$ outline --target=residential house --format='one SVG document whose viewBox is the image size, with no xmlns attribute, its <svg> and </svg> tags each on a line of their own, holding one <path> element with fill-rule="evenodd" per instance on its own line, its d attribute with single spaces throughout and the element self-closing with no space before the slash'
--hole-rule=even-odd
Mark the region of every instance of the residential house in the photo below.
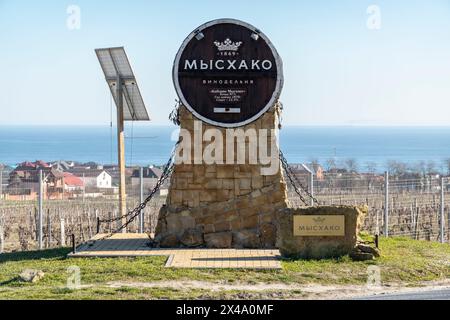
<svg viewBox="0 0 450 320">
<path fill-rule="evenodd" d="M 323 167 L 319 164 L 315 163 L 309 163 L 305 164 L 301 163 L 303 164 L 290 164 L 290 166 L 292 170 L 296 176 L 308 176 L 312 172 L 314 175 L 314 179 L 320 181 L 324 179 L 324 171 Z"/>
<path fill-rule="evenodd" d="M 61 171 L 53 168 L 45 162 L 40 160 L 33 162 L 24 162 L 18 165 L 14 170 L 10 172 L 9 177 L 7 191 L 7 198 L 11 200 L 34 200 L 37 198 L 39 191 L 39 173 L 42 169 L 43 187 L 43 195 L 45 199 L 64 199 L 64 173 Z"/>
<path fill-rule="evenodd" d="M 111 175 L 112 179 L 112 183 L 114 186 L 118 186 L 120 182 L 120 171 L 118 166 L 116 165 L 104 165 L 103 168 L 105 170 Z M 130 179 L 134 172 L 135 168 L 130 167 L 126 167 L 125 170 L 126 184 L 130 184 Z"/>
<path fill-rule="evenodd" d="M 162 170 L 160 168 L 152 166 L 143 168 L 143 182 L 144 192 L 148 192 L 152 190 L 156 185 L 162 174 Z M 138 169 L 134 169 L 131 178 L 131 184 L 132 188 L 136 190 L 140 188 L 140 168 Z M 166 180 L 161 187 L 159 191 L 159 195 L 167 195 L 168 191 L 168 180 Z"/>
<path fill-rule="evenodd" d="M 28 161 L 19 164 L 14 170 L 10 172 L 8 182 L 6 193 L 6 199 L 13 200 L 33 200 L 37 199 L 37 195 L 39 190 L 39 170 L 42 170 L 44 174 L 48 173 L 51 169 L 49 165 L 42 161 L 28 162 Z"/>
<path fill-rule="evenodd" d="M 112 189 L 112 178 L 110 174 L 106 170 L 100 169 L 73 168 L 68 172 L 80 178 L 83 182 L 86 189 Z"/>
<path fill-rule="evenodd" d="M 84 189 L 84 184 L 83 180 L 79 177 L 78 177 L 73 174 L 68 172 L 63 172 L 64 178 L 64 189 L 65 193 L 78 193 L 83 191 Z"/>
<path fill-rule="evenodd" d="M 11 173 L 13 170 L 13 168 L 9 166 L 1 164 L 0 165 L 0 200 L 4 198 L 4 194 L 6 189 L 8 185 L 10 171 Z"/>
<path fill-rule="evenodd" d="M 62 161 L 57 161 L 50 164 L 52 168 L 56 169 L 60 171 L 67 171 L 75 167 L 75 162 L 71 161 L 64 161 L 60 160 Z"/>
</svg>

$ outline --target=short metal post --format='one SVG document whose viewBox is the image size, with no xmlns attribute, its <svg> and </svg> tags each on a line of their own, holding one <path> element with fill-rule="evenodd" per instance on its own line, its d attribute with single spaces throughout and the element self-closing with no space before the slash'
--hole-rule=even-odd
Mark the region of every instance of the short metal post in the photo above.
<svg viewBox="0 0 450 320">
<path fill-rule="evenodd" d="M 440 201 L 441 199 L 440 206 L 440 221 L 439 219 L 440 227 L 440 242 L 443 243 L 444 243 L 444 228 L 445 220 L 444 222 L 445 212 L 445 197 L 444 186 L 445 184 L 444 177 L 441 177 L 441 190 Z"/>
<path fill-rule="evenodd" d="M 2 201 L 3 197 L 3 170 L 1 168 L 2 168 L 0 164 L 0 203 Z"/>
<path fill-rule="evenodd" d="M 100 219 L 101 218 L 97 217 L 97 223 L 96 230 L 96 234 L 99 234 L 100 232 Z"/>
<path fill-rule="evenodd" d="M 72 251 L 75 255 L 76 251 L 76 245 L 75 238 L 75 234 L 72 234 L 71 237 L 72 247 Z"/>
<path fill-rule="evenodd" d="M 144 199 L 144 184 L 143 173 L 143 169 L 141 166 L 140 171 L 140 203 L 143 203 Z M 144 231 L 144 210 L 141 210 L 139 216 L 139 233 L 143 233 Z"/>
<path fill-rule="evenodd" d="M 65 222 L 64 218 L 61 218 L 60 221 L 60 246 L 63 247 L 65 246 Z"/>
<path fill-rule="evenodd" d="M 4 231 L 3 226 L 0 222 L 0 253 L 1 255 L 4 251 Z"/>
<path fill-rule="evenodd" d="M 379 235 L 377 234 L 375 234 L 375 244 L 376 248 L 379 248 Z"/>
<path fill-rule="evenodd" d="M 310 176 L 310 192 L 311 196 L 310 203 L 311 206 L 314 206 L 314 174 L 311 169 Z"/>
<path fill-rule="evenodd" d="M 38 246 L 39 250 L 43 250 L 43 173 L 41 168 L 39 171 L 39 180 L 38 207 Z"/>
<path fill-rule="evenodd" d="M 83 179 L 83 184 L 82 197 L 82 201 L 85 202 L 85 173 L 83 173 L 82 178 L 83 176 L 82 181 Z"/>
<path fill-rule="evenodd" d="M 48 209 L 47 212 L 47 239 L 46 244 L 47 248 L 50 248 L 51 246 L 52 235 L 51 222 L 50 209 Z"/>
<path fill-rule="evenodd" d="M 389 226 L 389 173 L 387 170 L 385 173 L 385 197 L 384 220 L 384 228 L 383 232 L 385 237 L 388 237 L 389 235 L 389 230 L 388 232 Z"/>
</svg>

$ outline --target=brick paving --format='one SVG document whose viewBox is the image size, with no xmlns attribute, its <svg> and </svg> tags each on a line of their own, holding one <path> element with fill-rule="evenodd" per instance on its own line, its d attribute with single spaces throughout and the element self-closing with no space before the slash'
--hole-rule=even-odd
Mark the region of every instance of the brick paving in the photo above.
<svg viewBox="0 0 450 320">
<path fill-rule="evenodd" d="M 104 234 L 99 234 L 86 243 L 79 245 L 76 252 L 69 254 L 69 257 L 128 257 L 151 256 L 169 256 L 165 267 L 178 268 L 228 268 L 233 269 L 237 268 L 248 269 L 281 269 L 281 264 L 279 258 L 280 254 L 278 250 L 252 249 L 179 249 L 151 248 L 149 245 L 150 241 L 147 234 L 115 234 L 105 240 L 95 241 L 105 236 Z"/>
</svg>

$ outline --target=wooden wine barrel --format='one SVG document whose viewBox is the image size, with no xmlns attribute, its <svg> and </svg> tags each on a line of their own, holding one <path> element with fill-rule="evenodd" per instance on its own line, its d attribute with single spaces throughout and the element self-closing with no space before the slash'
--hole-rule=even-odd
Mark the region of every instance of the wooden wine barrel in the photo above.
<svg viewBox="0 0 450 320">
<path fill-rule="evenodd" d="M 207 123 L 222 127 L 237 127 L 250 123 L 258 118 L 277 102 L 283 86 L 283 79 L 282 62 L 276 50 L 268 38 L 258 29 L 242 21 L 231 19 L 219 19 L 204 24 L 191 33 L 184 41 L 176 56 L 173 69 L 173 80 L 176 91 L 182 103 L 198 118 Z"/>
</svg>

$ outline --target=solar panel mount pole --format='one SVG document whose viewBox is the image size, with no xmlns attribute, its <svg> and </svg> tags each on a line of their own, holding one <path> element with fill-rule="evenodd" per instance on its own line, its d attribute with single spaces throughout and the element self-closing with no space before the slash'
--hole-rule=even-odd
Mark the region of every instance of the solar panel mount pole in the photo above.
<svg viewBox="0 0 450 320">
<path fill-rule="evenodd" d="M 114 47 L 112 48 L 103 48 L 95 50 L 98 59 L 116 105 L 117 109 L 117 138 L 118 148 L 119 184 L 119 208 L 118 213 L 122 218 L 118 222 L 122 225 L 126 224 L 127 220 L 125 216 L 127 212 L 126 203 L 125 152 L 124 121 L 149 121 L 150 119 L 140 92 L 134 75 L 126 54 L 123 47 Z M 122 232 L 126 233 L 128 231 L 123 227 Z"/>
<path fill-rule="evenodd" d="M 121 218 L 122 216 L 121 222 L 123 226 L 126 222 L 126 195 L 125 162 L 125 155 L 124 132 L 124 121 L 123 98 L 122 78 L 118 76 L 116 81 L 117 99 L 117 124 L 118 146 L 118 155 L 119 175 L 120 179 L 119 186 L 119 214 Z M 121 232 L 126 233 L 126 228 L 123 228 Z"/>
</svg>

